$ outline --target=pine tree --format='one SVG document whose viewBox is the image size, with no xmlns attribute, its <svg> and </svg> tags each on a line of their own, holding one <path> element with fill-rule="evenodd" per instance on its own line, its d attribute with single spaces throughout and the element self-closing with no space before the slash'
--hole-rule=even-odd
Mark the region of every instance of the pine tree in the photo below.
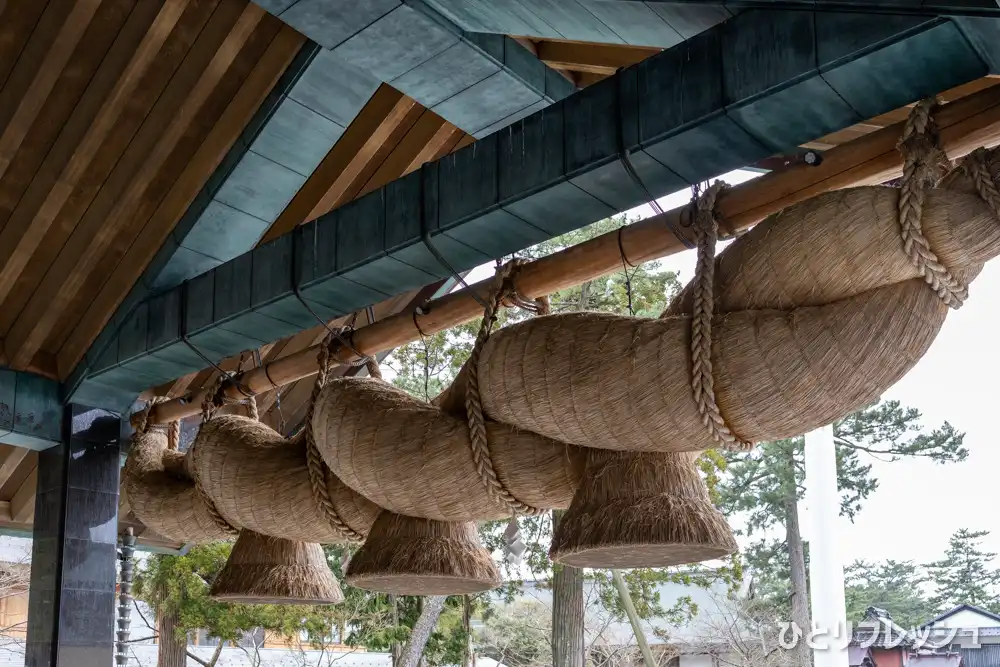
<svg viewBox="0 0 1000 667">
<path fill-rule="evenodd" d="M 928 580 L 927 576 L 915 562 L 888 560 L 879 564 L 858 559 L 845 569 L 845 588 L 848 620 L 858 624 L 863 618 L 866 610 L 870 605 L 887 610 L 895 623 L 906 629 L 918 627 L 933 616 L 936 608 L 924 593 L 924 585 Z"/>
<path fill-rule="evenodd" d="M 806 567 L 807 557 L 798 527 L 797 512 L 804 476 L 803 437 L 764 443 L 749 452 L 727 453 L 727 472 L 719 486 L 722 508 L 726 514 L 743 519 L 745 536 L 756 539 L 744 554 L 748 566 L 754 574 L 757 593 L 767 597 L 802 628 L 809 625 Z M 895 461 L 905 458 L 927 458 L 938 463 L 961 461 L 969 454 L 963 445 L 964 435 L 947 422 L 932 430 L 924 428 L 919 410 L 904 407 L 897 401 L 883 401 L 862 409 L 834 423 L 841 515 L 852 518 L 859 512 L 864 502 L 879 486 L 866 457 L 877 457 L 883 461 Z M 770 536 L 778 526 L 785 529 L 785 537 L 776 539 Z"/>
<path fill-rule="evenodd" d="M 965 603 L 981 607 L 993 612 L 1000 612 L 1000 570 L 993 566 L 996 553 L 982 551 L 982 538 L 989 536 L 989 531 L 973 531 L 964 528 L 957 531 L 951 536 L 944 559 L 926 565 L 937 590 L 930 603 L 941 613 L 957 605 Z"/>
</svg>

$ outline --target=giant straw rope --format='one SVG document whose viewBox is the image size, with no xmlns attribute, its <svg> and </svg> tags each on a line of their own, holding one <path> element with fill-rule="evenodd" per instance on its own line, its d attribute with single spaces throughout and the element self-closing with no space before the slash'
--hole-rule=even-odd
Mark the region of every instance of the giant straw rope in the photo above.
<svg viewBox="0 0 1000 667">
<path fill-rule="evenodd" d="M 209 541 L 244 528 L 281 538 L 341 542 L 361 541 L 381 511 L 440 522 L 469 522 L 576 505 L 596 509 L 573 496 L 599 470 L 650 470 L 643 494 L 663 494 L 669 480 L 696 480 L 687 471 L 694 453 L 717 446 L 744 450 L 754 442 L 792 436 L 832 421 L 873 400 L 907 372 L 932 343 L 949 310 L 960 306 L 983 263 L 1000 254 L 1000 166 L 992 151 L 976 150 L 935 187 L 946 158 L 937 147 L 929 101 L 915 106 L 899 145 L 905 156 L 901 188 L 863 187 L 822 194 L 769 217 L 716 256 L 716 200 L 725 191 L 720 183 L 708 188 L 691 203 L 698 253 L 696 276 L 657 320 L 596 313 L 546 314 L 493 331 L 496 310 L 504 304 L 539 309 L 513 289 L 516 263 L 498 268 L 472 355 L 451 387 L 431 405 L 417 400 L 379 379 L 330 377 L 325 345 L 303 434 L 287 440 L 249 419 L 225 414 L 209 420 L 186 455 L 168 450 L 166 434 L 140 427 L 124 476 L 135 516 L 165 536 L 184 541 Z M 704 501 L 693 486 L 686 495 L 655 506 L 693 507 Z M 717 521 L 699 508 L 698 521 L 718 532 Z M 694 548 L 684 553 L 705 555 L 713 550 Z M 612 493 L 605 478 L 601 494 Z"/>
</svg>

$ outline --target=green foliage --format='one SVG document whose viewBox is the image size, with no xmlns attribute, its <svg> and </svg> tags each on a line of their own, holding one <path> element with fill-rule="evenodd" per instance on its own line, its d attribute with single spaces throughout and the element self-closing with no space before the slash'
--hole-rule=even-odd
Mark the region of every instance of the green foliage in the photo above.
<svg viewBox="0 0 1000 667">
<path fill-rule="evenodd" d="M 857 560 L 845 569 L 845 593 L 849 620 L 855 623 L 862 621 L 866 609 L 871 605 L 887 610 L 896 624 L 906 629 L 918 627 L 934 616 L 935 608 L 924 592 L 927 576 L 915 562 L 890 560 L 880 563 Z"/>
<path fill-rule="evenodd" d="M 743 535 L 756 539 L 744 553 L 747 564 L 754 573 L 758 594 L 771 597 L 774 604 L 787 605 L 789 578 L 787 546 L 783 539 L 776 540 L 766 535 L 770 530 L 785 523 L 789 498 L 800 498 L 804 476 L 804 439 L 800 437 L 764 443 L 748 452 L 729 452 L 725 454 L 727 465 L 717 488 L 720 506 L 727 515 L 743 519 Z M 906 457 L 927 458 L 939 463 L 962 461 L 969 455 L 963 444 L 964 435 L 947 423 L 929 431 L 924 428 L 919 410 L 902 407 L 898 401 L 883 401 L 862 409 L 835 423 L 834 430 L 837 454 L 838 484 L 841 495 L 841 514 L 853 519 L 866 499 L 878 488 L 878 481 L 866 456 L 890 462 Z"/>
<path fill-rule="evenodd" d="M 963 528 L 955 532 L 949 540 L 949 546 L 943 559 L 926 565 L 937 590 L 930 603 L 939 612 L 943 612 L 959 604 L 965 603 L 975 605 L 1000 614 L 1000 571 L 993 566 L 996 553 L 982 551 L 982 539 L 988 535 L 989 531 L 972 531 Z"/>
<path fill-rule="evenodd" d="M 531 601 L 522 601 L 499 610 L 488 616 L 477 637 L 477 646 L 484 655 L 511 667 L 533 667 L 551 664 L 551 647 L 552 621 L 550 611 L 539 603 Z"/>
<path fill-rule="evenodd" d="M 222 542 L 194 547 L 185 556 L 154 555 L 138 570 L 135 585 L 136 595 L 156 610 L 168 613 L 176 612 L 178 616 L 178 632 L 185 633 L 190 630 L 205 629 L 213 636 L 235 643 L 247 632 L 260 628 L 286 636 L 296 635 L 304 623 L 314 621 L 324 608 L 283 605 L 259 605 L 227 604 L 214 601 L 208 595 L 211 584 L 222 568 L 232 548 L 230 543 Z"/>
</svg>

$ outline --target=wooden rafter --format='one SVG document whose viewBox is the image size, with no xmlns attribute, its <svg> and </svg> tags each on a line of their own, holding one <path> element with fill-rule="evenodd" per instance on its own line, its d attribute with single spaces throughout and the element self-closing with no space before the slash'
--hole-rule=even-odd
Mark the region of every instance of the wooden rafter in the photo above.
<svg viewBox="0 0 1000 667">
<path fill-rule="evenodd" d="M 537 57 L 553 69 L 609 75 L 621 68 L 630 66 L 663 50 L 658 48 L 611 44 L 597 44 L 549 40 L 536 40 L 534 44 Z"/>
<path fill-rule="evenodd" d="M 265 14 L 257 5 L 249 4 L 242 11 L 211 60 L 168 123 L 159 128 L 158 139 L 147 154 L 138 159 L 138 170 L 128 176 L 128 185 L 115 197 L 108 213 L 93 205 L 77 227 L 10 331 L 6 340 L 7 353 L 14 368 L 23 367 L 41 347 L 83 285 L 87 276 L 101 258 L 106 247 L 142 206 L 143 195 L 182 137 L 188 125 L 201 110 Z M 127 162 L 119 162 L 118 168 L 130 168 Z"/>
<path fill-rule="evenodd" d="M 71 317 L 64 318 L 57 330 L 66 334 L 59 343 L 58 364 L 60 375 L 65 377 L 78 362 L 109 319 L 115 308 L 124 298 L 169 234 L 173 227 L 215 169 L 303 43 L 303 37 L 291 28 L 274 24 L 278 31 L 205 138 L 197 147 L 193 157 L 186 161 L 179 176 L 143 226 L 131 234 L 132 243 L 123 243 L 104 253 L 102 262 L 114 267 L 109 278 L 95 285 L 95 297 L 86 303 L 87 308 L 79 322 L 74 325 Z"/>
</svg>

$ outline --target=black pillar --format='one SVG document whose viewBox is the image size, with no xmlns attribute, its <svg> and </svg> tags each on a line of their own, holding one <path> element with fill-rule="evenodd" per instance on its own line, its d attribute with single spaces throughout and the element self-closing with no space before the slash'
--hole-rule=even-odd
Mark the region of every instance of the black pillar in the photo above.
<svg viewBox="0 0 1000 667">
<path fill-rule="evenodd" d="M 63 417 L 61 444 L 39 453 L 34 526 L 25 667 L 111 667 L 114 663 L 114 609 L 115 605 L 117 518 L 122 420 L 112 413 L 72 405 L 66 407 Z"/>
</svg>

